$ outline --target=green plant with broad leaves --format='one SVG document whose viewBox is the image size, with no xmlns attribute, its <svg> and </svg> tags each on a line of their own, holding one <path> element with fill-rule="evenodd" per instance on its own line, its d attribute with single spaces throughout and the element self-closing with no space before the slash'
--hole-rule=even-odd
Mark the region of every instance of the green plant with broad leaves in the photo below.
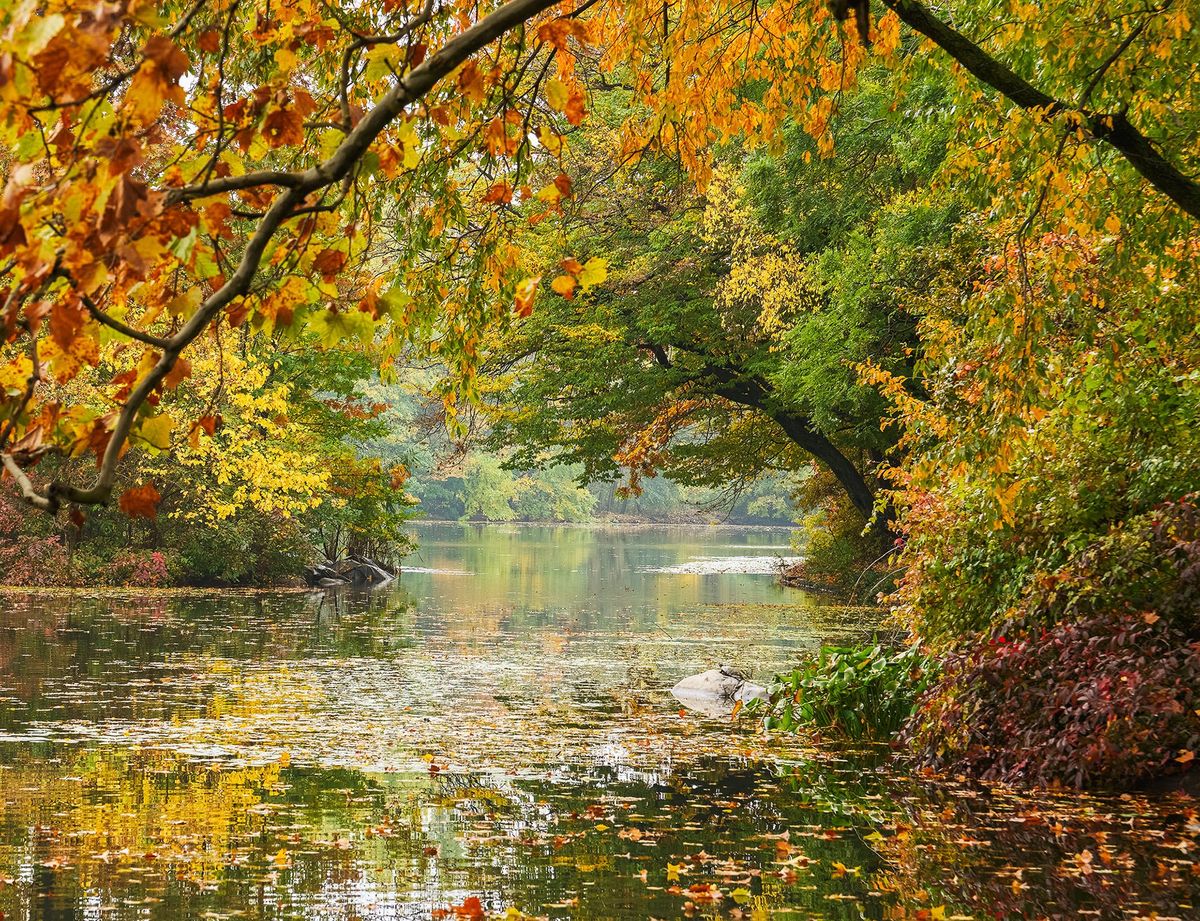
<svg viewBox="0 0 1200 921">
<path fill-rule="evenodd" d="M 897 650 L 876 642 L 871 646 L 823 647 L 817 658 L 775 677 L 768 688 L 767 700 L 752 702 L 750 712 L 762 712 L 764 729 L 780 731 L 819 730 L 854 740 L 883 741 L 896 735 L 912 714 L 917 700 L 930 682 L 931 662 L 916 645 Z"/>
</svg>

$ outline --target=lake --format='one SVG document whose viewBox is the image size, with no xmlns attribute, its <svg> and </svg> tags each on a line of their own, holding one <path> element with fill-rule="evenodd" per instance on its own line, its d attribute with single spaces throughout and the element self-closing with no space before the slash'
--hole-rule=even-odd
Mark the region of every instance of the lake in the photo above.
<svg viewBox="0 0 1200 921">
<path fill-rule="evenodd" d="M 868 638 L 878 619 L 873 610 L 841 608 L 774 583 L 772 566 L 790 553 L 787 531 L 727 528 L 618 528 L 422 525 L 418 551 L 396 583 L 374 592 L 6 592 L 0 595 L 0 919 L 310 918 L 324 919 L 777 917 L 847 919 L 1196 917 L 1198 816 L 1189 798 L 1022 793 L 915 775 L 879 749 L 847 749 L 812 739 L 761 735 L 751 719 L 707 718 L 680 708 L 669 689 L 679 678 L 725 661 L 739 664 L 761 681 L 826 643 Z"/>
</svg>

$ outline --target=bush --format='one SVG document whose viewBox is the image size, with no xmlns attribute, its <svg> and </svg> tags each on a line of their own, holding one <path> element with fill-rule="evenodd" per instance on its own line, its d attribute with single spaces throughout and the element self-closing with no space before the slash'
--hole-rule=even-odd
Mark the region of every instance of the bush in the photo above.
<svg viewBox="0 0 1200 921">
<path fill-rule="evenodd" d="M 915 702 L 929 683 L 928 661 L 915 645 L 896 652 L 876 645 L 868 647 L 823 647 L 817 660 L 775 678 L 768 689 L 767 715 L 763 718 L 765 728 L 787 731 L 807 727 L 820 729 L 854 740 L 888 740 L 897 733 L 913 713 Z"/>
<path fill-rule="evenodd" d="M 41 586 L 59 586 L 72 584 L 69 554 L 61 538 L 56 535 L 45 537 L 22 535 L 12 538 L 0 538 L 0 581 L 12 585 Z"/>
<path fill-rule="evenodd" d="M 873 602 L 894 588 L 893 555 L 884 552 L 885 543 L 878 535 L 863 535 L 863 522 L 857 511 L 825 510 L 805 516 L 799 523 L 800 531 L 793 543 L 803 558 L 783 569 L 784 584 L 830 591 L 847 597 L 851 601 Z"/>
<path fill-rule="evenodd" d="M 0 492 L 0 582 L 11 585 L 54 586 L 71 584 L 70 554 L 62 536 L 54 530 L 55 522 L 48 516 L 29 515 L 29 511 L 14 494 Z"/>
<path fill-rule="evenodd" d="M 1009 626 L 942 659 L 942 681 L 923 698 L 910 735 L 925 766 L 1011 782 L 1121 787 L 1187 769 L 1200 747 L 1200 645 L 1164 618 L 1150 612 L 1099 615 L 1050 627 Z"/>
<path fill-rule="evenodd" d="M 300 523 L 291 518 L 246 515 L 225 520 L 215 527 L 192 527 L 180 540 L 179 578 L 184 584 L 203 585 L 231 585 L 242 584 L 267 585 L 298 576 L 314 555 L 314 550 Z"/>
<path fill-rule="evenodd" d="M 943 680 L 926 695 L 908 733 L 926 766 L 1008 781 L 1085 786 L 1124 786 L 1191 769 L 1200 747 L 1200 507 L 1191 494 L 1116 527 L 1055 572 L 1039 574 L 1022 603 L 1000 624 L 957 645 L 942 659 Z"/>
<path fill-rule="evenodd" d="M 126 550 L 117 553 L 100 571 L 100 576 L 105 583 L 112 585 L 143 587 L 164 587 L 172 583 L 172 575 L 167 556 L 162 551 L 144 551 Z"/>
</svg>

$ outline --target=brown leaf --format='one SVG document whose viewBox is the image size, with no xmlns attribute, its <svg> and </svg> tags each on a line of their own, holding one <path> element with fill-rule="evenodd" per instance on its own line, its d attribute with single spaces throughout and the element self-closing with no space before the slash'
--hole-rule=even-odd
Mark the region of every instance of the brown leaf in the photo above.
<svg viewBox="0 0 1200 921">
<path fill-rule="evenodd" d="M 182 357 L 177 357 L 174 364 L 171 369 L 164 378 L 164 386 L 168 389 L 174 389 L 181 382 L 191 376 L 191 363 L 186 359 Z"/>
<path fill-rule="evenodd" d="M 337 250 L 325 249 L 314 258 L 313 268 L 320 273 L 325 281 L 329 282 L 333 281 L 344 266 L 347 260 L 346 254 Z"/>
<path fill-rule="evenodd" d="M 143 54 L 146 59 L 153 62 L 164 76 L 171 82 L 175 82 L 188 70 L 189 64 L 188 59 L 169 37 L 162 35 L 155 35 L 148 40 L 143 49 Z"/>
<path fill-rule="evenodd" d="M 157 506 L 162 496 L 151 482 L 125 490 L 117 502 L 120 510 L 130 518 L 144 518 L 154 520 L 157 515 Z"/>
<path fill-rule="evenodd" d="M 197 40 L 198 47 L 203 51 L 210 53 L 215 53 L 220 49 L 221 43 L 221 35 L 219 30 L 214 27 L 209 27 L 200 33 Z"/>
</svg>

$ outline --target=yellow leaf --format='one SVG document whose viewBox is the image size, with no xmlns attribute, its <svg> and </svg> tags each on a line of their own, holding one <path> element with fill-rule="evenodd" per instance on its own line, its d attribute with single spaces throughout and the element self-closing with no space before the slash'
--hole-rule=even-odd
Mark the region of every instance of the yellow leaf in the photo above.
<svg viewBox="0 0 1200 921">
<path fill-rule="evenodd" d="M 152 446 L 161 450 L 168 450 L 171 445 L 171 434 L 174 422 L 168 414 L 161 414 L 143 421 L 139 429 L 139 436 Z"/>
<path fill-rule="evenodd" d="M 570 97 L 569 91 L 565 83 L 557 78 L 553 78 L 546 84 L 546 98 L 549 105 L 556 111 L 563 111 L 567 105 Z"/>
<path fill-rule="evenodd" d="M 555 156 L 561 157 L 565 151 L 566 145 L 566 141 L 548 125 L 543 125 L 539 128 L 538 135 L 538 139 L 548 152 Z"/>
<path fill-rule="evenodd" d="M 552 290 L 567 299 L 573 298 L 576 286 L 576 282 L 575 278 L 569 275 L 560 275 L 553 280 L 551 284 Z"/>
<path fill-rule="evenodd" d="M 273 56 L 277 66 L 278 73 L 283 74 L 288 74 L 296 67 L 297 61 L 297 57 L 294 52 L 287 48 L 278 48 Z"/>
<path fill-rule="evenodd" d="M 578 276 L 579 283 L 584 291 L 602 282 L 607 278 L 608 270 L 607 260 L 597 257 L 593 257 L 586 262 Z"/>
<path fill-rule="evenodd" d="M 193 286 L 183 293 L 168 301 L 165 307 L 170 316 L 190 315 L 199 304 L 201 299 L 202 291 L 199 286 Z"/>
<path fill-rule="evenodd" d="M 518 316 L 525 317 L 532 313 L 534 301 L 541 276 L 524 279 L 517 287 L 514 297 L 514 309 Z"/>
</svg>

